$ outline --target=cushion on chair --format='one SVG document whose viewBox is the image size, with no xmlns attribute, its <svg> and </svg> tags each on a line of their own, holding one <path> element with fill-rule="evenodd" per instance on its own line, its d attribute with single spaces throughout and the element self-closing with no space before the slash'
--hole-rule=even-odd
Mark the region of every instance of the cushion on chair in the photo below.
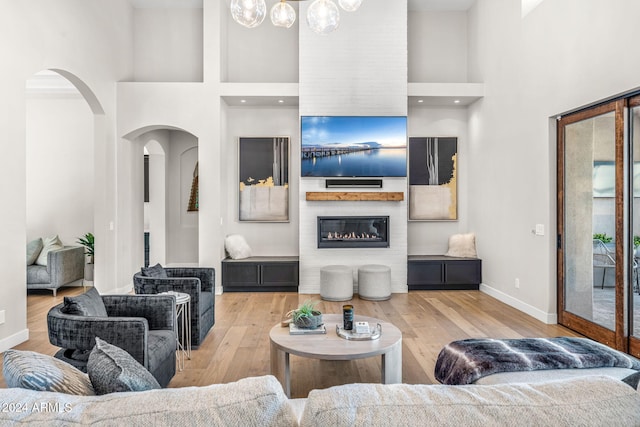
<svg viewBox="0 0 640 427">
<path fill-rule="evenodd" d="M 35 263 L 43 247 L 43 239 L 39 238 L 29 242 L 27 245 L 27 253 L 26 251 L 27 259 L 26 264 L 27 266 L 31 265 Z"/>
<path fill-rule="evenodd" d="M 449 237 L 449 245 L 448 252 L 444 255 L 452 257 L 477 258 L 477 255 L 475 241 L 475 233 L 468 233 L 466 234 L 455 234 Z"/>
<path fill-rule="evenodd" d="M 4 351 L 3 364 L 3 375 L 8 388 L 20 388 L 41 391 L 49 391 L 77 395 L 94 395 L 95 393 L 88 376 L 84 373 L 67 363 L 50 356 L 30 351 L 10 350 Z"/>
<path fill-rule="evenodd" d="M 141 391 L 161 388 L 157 381 L 150 372 L 139 363 L 129 354 L 124 350 L 96 337 L 96 344 L 89 357 L 87 365 L 87 369 L 89 377 L 97 394 L 101 395 L 115 392 L 136 391 Z"/>
<path fill-rule="evenodd" d="M 103 301 L 97 290 L 92 287 L 86 293 L 73 297 L 64 297 L 64 304 L 61 310 L 63 313 L 75 315 L 97 317 L 107 317 L 108 315 Z"/>
<path fill-rule="evenodd" d="M 251 249 L 243 236 L 237 234 L 228 235 L 225 239 L 225 249 L 229 255 L 233 259 L 243 259 L 251 257 L 252 253 Z"/>
<path fill-rule="evenodd" d="M 159 278 L 168 278 L 167 274 L 165 270 L 159 262 L 155 265 L 150 267 L 145 268 L 141 268 L 141 274 L 146 277 Z"/>
<path fill-rule="evenodd" d="M 64 247 L 57 234 L 56 236 L 45 238 L 43 241 L 43 247 L 38 256 L 35 262 L 35 264 L 46 266 L 48 258 L 48 253 L 51 251 L 61 249 Z"/>
</svg>

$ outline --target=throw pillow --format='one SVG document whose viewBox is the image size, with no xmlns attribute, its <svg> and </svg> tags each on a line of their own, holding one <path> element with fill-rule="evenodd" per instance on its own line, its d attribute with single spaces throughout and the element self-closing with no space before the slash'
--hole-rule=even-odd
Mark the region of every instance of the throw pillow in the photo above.
<svg viewBox="0 0 640 427">
<path fill-rule="evenodd" d="M 96 344 L 90 354 L 87 365 L 88 374 L 95 391 L 99 395 L 117 392 L 134 391 L 142 391 L 161 388 L 157 381 L 152 374 L 124 350 L 116 346 L 110 344 L 96 336 Z"/>
<path fill-rule="evenodd" d="M 3 360 L 3 374 L 7 387 L 28 389 L 32 390 L 57 392 L 76 395 L 95 395 L 94 390 L 87 374 L 82 372 L 68 363 L 50 356 L 31 351 L 5 350 Z"/>
<path fill-rule="evenodd" d="M 640 384 L 640 372 L 636 373 L 628 376 L 622 379 L 623 382 L 629 385 L 633 388 L 637 390 L 639 390 Z"/>
<path fill-rule="evenodd" d="M 92 286 L 86 293 L 73 297 L 64 297 L 64 302 L 61 311 L 66 314 L 96 317 L 107 317 L 108 315 L 102 298 L 96 289 Z"/>
<path fill-rule="evenodd" d="M 141 268 L 141 273 L 143 276 L 157 278 L 166 278 L 168 277 L 166 271 L 159 262 L 155 265 L 150 267 L 145 268 Z"/>
<path fill-rule="evenodd" d="M 34 264 L 36 261 L 43 248 L 43 240 L 40 238 L 28 242 L 27 247 L 27 266 Z"/>
<path fill-rule="evenodd" d="M 449 247 L 448 252 L 444 255 L 454 257 L 477 258 L 477 255 L 475 243 L 475 233 L 469 233 L 467 234 L 457 234 L 450 236 L 449 241 Z"/>
<path fill-rule="evenodd" d="M 225 248 L 227 252 L 232 259 L 242 259 L 246 258 L 251 257 L 252 254 L 251 249 L 242 235 L 235 234 L 229 235 L 225 238 Z"/>
<path fill-rule="evenodd" d="M 62 249 L 63 245 L 61 241 L 57 235 L 56 236 L 45 238 L 43 241 L 43 247 L 38 256 L 35 262 L 35 264 L 39 265 L 46 266 L 47 264 L 48 253 L 54 250 Z"/>
</svg>

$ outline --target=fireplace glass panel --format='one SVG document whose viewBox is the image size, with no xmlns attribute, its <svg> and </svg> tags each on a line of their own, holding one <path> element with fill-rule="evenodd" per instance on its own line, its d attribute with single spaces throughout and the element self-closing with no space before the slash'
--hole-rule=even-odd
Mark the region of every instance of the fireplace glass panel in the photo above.
<svg viewBox="0 0 640 427">
<path fill-rule="evenodd" d="M 384 248 L 389 247 L 388 228 L 389 220 L 388 216 L 350 216 L 346 217 L 318 217 L 318 248 L 366 248 L 379 247 Z"/>
</svg>

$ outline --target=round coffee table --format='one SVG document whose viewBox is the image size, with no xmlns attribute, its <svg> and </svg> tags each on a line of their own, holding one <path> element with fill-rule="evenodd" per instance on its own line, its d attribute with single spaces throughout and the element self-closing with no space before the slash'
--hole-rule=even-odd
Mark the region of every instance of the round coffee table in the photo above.
<svg viewBox="0 0 640 427">
<path fill-rule="evenodd" d="M 381 337 L 375 340 L 359 341 L 349 340 L 339 337 L 336 333 L 336 325 L 342 326 L 343 318 L 338 314 L 322 314 L 327 333 L 323 334 L 289 335 L 289 327 L 282 327 L 279 323 L 270 330 L 270 360 L 271 372 L 281 383 L 287 396 L 290 397 L 290 353 L 297 356 L 325 360 L 352 360 L 382 355 L 381 372 L 381 382 L 385 384 L 402 383 L 402 332 L 392 324 L 375 318 L 356 315 L 354 321 L 367 321 L 372 328 L 379 323 L 382 329 Z"/>
</svg>

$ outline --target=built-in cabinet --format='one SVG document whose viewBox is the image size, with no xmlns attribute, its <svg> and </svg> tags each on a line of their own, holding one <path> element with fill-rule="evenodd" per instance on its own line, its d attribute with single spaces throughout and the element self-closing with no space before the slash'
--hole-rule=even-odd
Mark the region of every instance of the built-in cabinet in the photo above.
<svg viewBox="0 0 640 427">
<path fill-rule="evenodd" d="M 299 264 L 298 257 L 290 256 L 292 257 L 252 257 L 238 260 L 230 259 L 224 259 L 222 262 L 222 284 L 224 292 L 252 291 L 255 292 L 269 292 L 274 291 L 285 292 L 289 291 L 294 292 L 298 291 Z"/>
<path fill-rule="evenodd" d="M 408 272 L 407 281 L 409 290 L 477 290 L 482 280 L 482 267 L 481 260 L 476 258 L 460 258 L 437 255 L 412 255 L 408 257 Z"/>
</svg>

